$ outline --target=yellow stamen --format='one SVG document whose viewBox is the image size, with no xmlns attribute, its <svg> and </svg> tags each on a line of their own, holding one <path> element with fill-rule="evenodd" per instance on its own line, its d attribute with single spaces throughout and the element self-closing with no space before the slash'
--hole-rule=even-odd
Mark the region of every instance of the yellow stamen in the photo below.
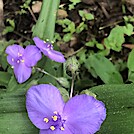
<svg viewBox="0 0 134 134">
<path fill-rule="evenodd" d="M 52 119 L 55 121 L 57 121 L 58 117 L 55 115 L 56 116 L 52 116 Z"/>
<path fill-rule="evenodd" d="M 20 53 L 18 53 L 18 56 L 22 56 L 22 54 Z"/>
<path fill-rule="evenodd" d="M 65 130 L 64 127 L 60 127 L 60 128 L 62 131 Z"/>
<path fill-rule="evenodd" d="M 22 63 L 26 62 L 24 61 L 26 60 L 21 60 Z"/>
<path fill-rule="evenodd" d="M 44 118 L 44 122 L 48 123 L 49 121 L 49 119 L 48 118 Z"/>
<path fill-rule="evenodd" d="M 55 127 L 54 126 L 50 126 L 51 131 L 52 130 L 55 130 Z"/>
</svg>

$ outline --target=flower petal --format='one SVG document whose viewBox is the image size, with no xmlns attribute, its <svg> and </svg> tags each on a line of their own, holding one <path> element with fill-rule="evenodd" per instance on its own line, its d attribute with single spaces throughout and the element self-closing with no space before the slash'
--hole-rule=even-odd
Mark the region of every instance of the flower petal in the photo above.
<svg viewBox="0 0 134 134">
<path fill-rule="evenodd" d="M 35 126 L 41 129 L 47 129 L 49 128 L 51 124 L 44 122 L 43 118 L 48 118 L 52 116 L 54 114 L 52 113 L 56 111 L 60 113 L 61 113 L 63 109 L 64 105 L 64 103 L 59 91 L 57 88 L 51 85 L 47 84 L 39 84 L 41 85 L 33 86 L 28 90 L 26 98 L 26 106 L 28 113 L 30 119 Z"/>
<path fill-rule="evenodd" d="M 53 60 L 57 62 L 61 62 L 62 63 L 66 61 L 63 54 L 60 52 L 54 50 L 50 50 L 49 49 L 48 54 L 47 56 L 52 60 Z M 43 52 L 45 55 L 44 51 Z"/>
<path fill-rule="evenodd" d="M 53 131 L 49 129 L 45 130 L 40 130 L 40 134 L 73 134 L 75 133 L 70 133 L 72 132 L 68 129 L 63 130 L 63 131 L 59 129 L 57 129 Z"/>
<path fill-rule="evenodd" d="M 36 46 L 32 45 L 28 45 L 25 49 L 24 53 L 25 63 L 28 67 L 31 67 L 36 65 L 37 63 L 41 58 L 41 52 L 40 51 Z"/>
<path fill-rule="evenodd" d="M 66 118 L 65 130 L 67 126 L 72 132 L 72 134 L 93 134 L 99 130 L 102 122 L 105 120 L 106 116 L 106 110 L 103 103 L 102 102 L 97 100 L 93 97 L 86 95 L 78 95 L 80 96 L 76 96 L 70 99 L 66 104 L 63 111 L 63 118 Z"/>
<path fill-rule="evenodd" d="M 18 56 L 18 54 L 23 54 L 24 50 L 24 48 L 18 45 L 15 44 L 7 47 L 5 52 L 14 58 L 17 58 Z"/>
<path fill-rule="evenodd" d="M 58 129 L 53 131 L 49 129 L 45 130 L 40 130 L 40 133 L 38 134 L 66 134 L 64 133 L 60 130 Z"/>
<path fill-rule="evenodd" d="M 49 43 L 46 43 L 42 40 L 37 37 L 34 37 L 33 39 L 37 47 L 42 51 L 44 55 L 48 57 L 52 60 L 56 61 L 57 62 L 61 62 L 61 63 L 65 62 L 65 60 L 64 55 L 60 52 L 53 50 L 53 45 Z"/>
<path fill-rule="evenodd" d="M 23 83 L 24 82 L 30 77 L 32 70 L 32 69 L 26 66 L 25 65 L 24 63 L 20 63 L 20 64 L 17 65 L 17 63 L 14 67 L 14 73 L 16 78 L 19 83 Z"/>
<path fill-rule="evenodd" d="M 45 46 L 44 43 L 44 41 L 37 37 L 34 37 L 33 39 L 37 47 L 42 51 Z"/>
<path fill-rule="evenodd" d="M 16 66 L 16 64 L 17 64 L 15 60 L 12 56 L 8 55 L 7 58 L 8 63 L 12 66 Z"/>
</svg>

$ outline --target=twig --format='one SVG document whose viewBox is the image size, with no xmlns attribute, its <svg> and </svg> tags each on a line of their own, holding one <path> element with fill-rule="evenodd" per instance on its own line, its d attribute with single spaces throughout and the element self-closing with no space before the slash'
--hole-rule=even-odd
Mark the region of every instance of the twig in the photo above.
<svg viewBox="0 0 134 134">
<path fill-rule="evenodd" d="M 28 9 L 33 18 L 36 23 L 37 21 L 37 20 L 33 12 L 29 6 Z"/>
<path fill-rule="evenodd" d="M 27 40 L 31 40 L 31 39 L 23 35 L 16 31 L 13 31 L 13 34 L 14 32 L 17 36 L 18 35 L 23 38 Z"/>
<path fill-rule="evenodd" d="M 76 54 L 85 48 L 83 47 L 81 47 L 81 48 L 76 51 L 75 51 L 70 54 L 66 54 L 65 57 L 67 58 Z"/>
</svg>

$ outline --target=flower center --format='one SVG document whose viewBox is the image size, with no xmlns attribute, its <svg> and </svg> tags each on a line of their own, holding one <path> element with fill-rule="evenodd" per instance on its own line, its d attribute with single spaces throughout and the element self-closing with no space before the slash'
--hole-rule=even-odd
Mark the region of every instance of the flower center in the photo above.
<svg viewBox="0 0 134 134">
<path fill-rule="evenodd" d="M 49 123 L 50 125 L 49 129 L 53 131 L 57 129 L 61 129 L 59 130 L 64 131 L 65 130 L 64 126 L 65 120 L 64 121 L 56 110 L 54 113 L 53 111 L 54 114 L 50 117 L 52 118 L 48 118 L 46 117 L 43 119 L 45 123 Z"/>
<path fill-rule="evenodd" d="M 47 50 L 53 50 L 53 45 L 49 43 L 46 43 L 46 46 Z"/>
<path fill-rule="evenodd" d="M 23 55 L 22 54 L 18 52 L 18 57 L 16 59 L 12 58 L 12 62 L 17 62 L 19 64 L 20 63 L 24 63 L 26 61 L 23 59 Z"/>
</svg>

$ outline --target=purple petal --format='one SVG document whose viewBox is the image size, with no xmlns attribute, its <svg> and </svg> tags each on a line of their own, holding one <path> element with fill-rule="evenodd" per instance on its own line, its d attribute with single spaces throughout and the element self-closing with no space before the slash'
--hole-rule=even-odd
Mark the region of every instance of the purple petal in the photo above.
<svg viewBox="0 0 134 134">
<path fill-rule="evenodd" d="M 15 66 L 14 67 L 14 73 L 16 78 L 19 83 L 23 83 L 24 82 L 30 77 L 32 70 L 32 69 L 24 65 L 26 64 L 23 63 L 21 63 Z"/>
<path fill-rule="evenodd" d="M 53 112 L 57 111 L 58 113 L 62 113 L 63 107 L 64 107 L 64 103 L 59 91 L 57 88 L 51 85 L 47 84 L 40 84 L 42 85 L 33 86 L 28 90 L 26 98 L 26 106 L 28 113 L 28 115 L 33 124 L 37 127 L 41 129 L 48 129 L 50 126 L 50 124 L 43 121 L 44 118 L 48 118 L 52 116 L 53 114 Z"/>
<path fill-rule="evenodd" d="M 66 61 L 63 54 L 60 52 L 54 50 L 50 50 L 49 49 L 48 54 L 47 56 L 52 60 L 56 61 L 57 62 L 61 62 L 62 63 Z M 42 52 L 45 54 L 45 51 Z"/>
<path fill-rule="evenodd" d="M 12 66 L 16 66 L 16 61 L 12 56 L 8 55 L 7 58 L 8 63 Z"/>
<path fill-rule="evenodd" d="M 57 62 L 61 62 L 61 63 L 65 62 L 65 60 L 64 55 L 60 52 L 53 50 L 53 45 L 49 43 L 46 43 L 42 40 L 37 37 L 34 37 L 33 39 L 37 47 L 42 51 L 44 55 L 48 57 L 52 60 L 56 61 Z"/>
<path fill-rule="evenodd" d="M 15 44 L 7 47 L 5 52 L 14 58 L 17 58 L 18 56 L 18 54 L 23 54 L 24 50 L 24 48 L 18 45 Z"/>
<path fill-rule="evenodd" d="M 47 130 L 40 130 L 40 133 L 38 134 L 65 134 L 65 133 L 58 129 L 57 129 L 53 131 L 49 129 Z M 69 133 L 68 132 L 68 134 L 69 134 Z"/>
<path fill-rule="evenodd" d="M 35 66 L 37 63 L 41 58 L 41 53 L 39 49 L 35 46 L 31 45 L 28 45 L 25 49 L 24 54 L 25 60 L 25 64 L 29 67 Z"/>
<path fill-rule="evenodd" d="M 70 131 L 71 129 L 72 134 L 93 134 L 99 130 L 102 122 L 105 120 L 106 116 L 106 110 L 103 103 L 102 102 L 97 100 L 93 97 L 86 95 L 78 95 L 80 96 L 76 96 L 70 99 L 66 104 L 63 111 L 63 117 L 66 118 L 66 124 L 65 128 L 68 127 Z"/>
<path fill-rule="evenodd" d="M 33 39 L 37 47 L 42 51 L 43 48 L 45 47 L 44 42 L 44 41 L 37 37 L 34 37 Z"/>
<path fill-rule="evenodd" d="M 59 130 L 61 129 L 56 129 L 53 131 L 49 129 L 45 130 L 40 130 L 40 134 L 74 134 L 72 133 L 71 132 L 67 127 L 64 131 Z"/>
</svg>

